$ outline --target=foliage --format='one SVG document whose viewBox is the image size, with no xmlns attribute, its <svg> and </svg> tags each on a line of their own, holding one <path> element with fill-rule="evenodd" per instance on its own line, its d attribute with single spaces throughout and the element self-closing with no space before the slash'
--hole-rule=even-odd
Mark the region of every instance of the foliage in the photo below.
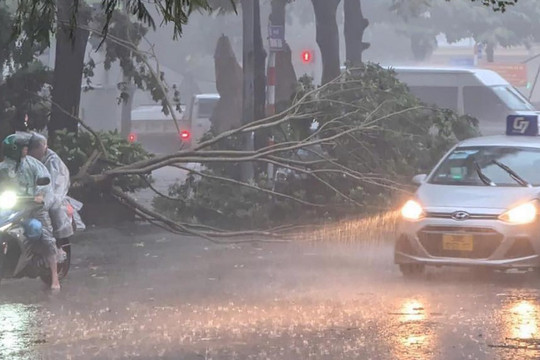
<svg viewBox="0 0 540 360">
<path fill-rule="evenodd" d="M 124 74 L 124 80 L 117 85 L 120 91 L 119 102 L 123 101 L 127 101 L 131 84 L 142 90 L 150 92 L 154 101 L 161 101 L 163 108 L 163 112 L 168 116 L 169 110 L 165 104 L 167 94 L 162 90 L 165 88 L 160 85 L 164 80 L 164 75 L 162 72 L 154 75 L 150 70 L 145 62 L 150 54 L 137 49 L 139 45 L 146 34 L 148 29 L 141 24 L 133 21 L 124 13 L 117 9 L 113 14 L 110 20 L 108 36 L 104 41 L 101 37 L 101 34 L 91 33 L 90 42 L 96 50 L 101 49 L 105 52 L 104 66 L 106 70 L 110 69 L 114 62 L 118 62 Z M 91 84 L 90 78 L 92 77 L 95 64 L 92 59 L 86 66 L 85 70 L 85 74 L 87 78 L 87 84 Z M 103 26 L 103 19 L 98 25 Z M 175 90 L 174 96 L 178 95 Z"/>
<path fill-rule="evenodd" d="M 15 130 L 38 129 L 44 128 L 48 121 L 49 107 L 46 96 L 46 85 L 51 83 L 51 72 L 38 62 L 34 62 L 24 67 L 18 69 L 13 73 L 8 75 L 0 85 L 0 117 L 9 127 L 8 132 Z M 25 123 L 25 115 L 28 114 L 28 123 Z"/>
<path fill-rule="evenodd" d="M 373 21 L 392 24 L 398 34 L 406 34 L 411 40 L 416 58 L 420 61 L 436 48 L 436 36 L 441 33 L 445 35 L 448 42 L 452 43 L 468 38 L 472 38 L 478 42 L 487 44 L 491 46 L 500 45 L 505 47 L 519 45 L 530 46 L 531 42 L 538 40 L 539 29 L 537 20 L 540 15 L 540 1 L 486 1 L 454 0 L 444 2 L 433 0 L 387 0 L 371 4 L 371 11 L 377 16 Z M 385 11 L 390 7 L 392 12 Z"/>
<path fill-rule="evenodd" d="M 183 27 L 187 24 L 189 16 L 195 11 L 211 11 L 208 0 L 158 0 L 149 2 L 145 0 L 100 0 L 100 12 L 99 17 L 104 20 L 102 28 L 104 34 L 107 34 L 115 12 L 120 5 L 125 4 L 128 13 L 153 29 L 156 29 L 156 22 L 152 16 L 149 7 L 153 5 L 160 19 L 159 23 L 172 23 L 174 27 L 174 38 L 182 35 Z M 18 0 L 17 4 L 16 31 L 17 36 L 30 30 L 28 34 L 39 43 L 48 42 L 49 34 L 55 31 L 56 0 Z M 75 28 L 77 15 L 86 5 L 85 1 L 78 0 L 73 2 L 71 18 L 71 26 Z M 234 7 L 235 0 L 229 0 Z"/>
<path fill-rule="evenodd" d="M 139 143 L 130 143 L 126 140 L 116 131 L 109 131 L 107 132 L 98 132 L 97 134 L 104 147 L 107 151 L 107 158 L 100 160 L 92 170 L 95 173 L 99 173 L 115 167 L 121 164 L 129 164 L 141 160 L 149 159 L 152 155 L 147 152 Z M 52 143 L 56 146 L 54 149 L 64 161 L 68 167 L 72 175 L 77 174 L 81 168 L 88 160 L 94 151 L 100 147 L 95 138 L 91 133 L 85 131 L 81 131 L 77 134 L 69 133 L 65 131 L 59 131 L 56 133 L 57 139 Z M 121 187 L 123 191 L 130 191 L 130 192 L 148 187 L 151 180 L 151 176 L 139 176 L 127 175 L 116 178 L 113 185 L 117 185 Z"/>
<path fill-rule="evenodd" d="M 509 7 L 517 4 L 519 0 L 464 0 L 468 3 L 477 3 L 495 12 L 505 12 Z M 420 7 L 420 8 L 431 0 L 391 0 L 394 8 L 401 9 L 408 8 L 408 10 L 414 10 Z M 448 2 L 461 1 L 459 0 L 445 0 Z"/>
<path fill-rule="evenodd" d="M 170 196 L 179 200 L 156 198 L 154 206 L 168 215 L 186 219 L 186 214 L 193 215 L 198 222 L 225 227 L 260 227 L 282 222 L 295 222 L 304 219 L 339 218 L 347 215 L 385 210 L 393 204 L 398 187 L 404 189 L 412 175 L 427 171 L 457 141 L 478 134 L 475 120 L 468 117 L 459 117 L 451 111 L 424 106 L 396 78 L 394 72 L 369 63 L 360 69 L 349 69 L 340 82 L 330 84 L 303 101 L 298 114 L 313 114 L 313 120 L 293 119 L 287 125 L 274 129 L 274 135 L 278 142 L 313 141 L 320 139 L 331 139 L 307 146 L 298 151 L 283 152 L 280 156 L 294 160 L 308 161 L 326 159 L 324 163 L 307 165 L 303 168 L 315 171 L 320 180 L 332 185 L 333 190 L 317 179 L 298 172 L 292 172 L 280 192 L 308 202 L 325 205 L 314 207 L 218 180 L 191 174 L 186 183 L 171 187 Z M 210 163 L 204 173 L 235 179 L 237 164 Z M 230 138 L 218 144 L 215 149 L 240 149 L 240 140 Z M 302 77 L 300 81 L 299 98 L 309 93 L 313 86 L 309 77 Z M 252 185 L 267 189 L 271 187 L 262 168 Z M 309 130 L 313 121 L 319 124 L 315 135 Z M 339 169 L 346 169 L 357 177 L 344 175 Z"/>
<path fill-rule="evenodd" d="M 51 73 L 39 62 L 35 60 L 35 55 L 41 53 L 44 49 L 43 45 L 35 42 L 26 36 L 15 40 L 11 34 L 15 20 L 8 7 L 0 0 L 0 67 L 2 71 L 0 75 L 0 117 L 2 124 L 0 131 L 0 138 L 15 130 L 25 130 L 30 127 L 40 129 L 44 127 L 47 121 L 49 110 L 44 98 L 46 94 L 46 85 L 51 83 Z M 28 124 L 25 123 L 25 114 L 28 114 L 29 120 Z M 26 28 L 33 25 L 29 24 Z"/>
</svg>

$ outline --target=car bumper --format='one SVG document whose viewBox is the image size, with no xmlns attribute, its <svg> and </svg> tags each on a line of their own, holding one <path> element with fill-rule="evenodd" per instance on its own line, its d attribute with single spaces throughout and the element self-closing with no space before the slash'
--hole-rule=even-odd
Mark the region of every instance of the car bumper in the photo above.
<svg viewBox="0 0 540 360">
<path fill-rule="evenodd" d="M 413 222 L 404 221 L 400 224 L 395 248 L 394 257 L 396 264 L 420 264 L 440 266 L 480 266 L 498 268 L 523 268 L 540 267 L 540 226 L 538 220 L 534 223 L 525 225 L 511 225 L 498 220 L 473 220 L 459 221 L 451 219 L 441 219 L 428 218 Z M 472 242 L 472 250 L 448 250 L 443 243 L 443 237 L 460 237 L 467 236 Z"/>
</svg>

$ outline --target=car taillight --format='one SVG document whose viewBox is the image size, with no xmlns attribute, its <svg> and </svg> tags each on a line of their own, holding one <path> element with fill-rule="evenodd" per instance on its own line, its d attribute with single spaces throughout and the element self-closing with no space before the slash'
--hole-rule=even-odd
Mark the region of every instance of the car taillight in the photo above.
<svg viewBox="0 0 540 360">
<path fill-rule="evenodd" d="M 130 133 L 128 136 L 128 140 L 130 143 L 134 143 L 137 139 L 137 137 L 135 133 Z"/>
<path fill-rule="evenodd" d="M 182 130 L 180 133 L 180 137 L 182 141 L 186 141 L 190 139 L 191 135 L 189 131 L 187 130 Z"/>
</svg>

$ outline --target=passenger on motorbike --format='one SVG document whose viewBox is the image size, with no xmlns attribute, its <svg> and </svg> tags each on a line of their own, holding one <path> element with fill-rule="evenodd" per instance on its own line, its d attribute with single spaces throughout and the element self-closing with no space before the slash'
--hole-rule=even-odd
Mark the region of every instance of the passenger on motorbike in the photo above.
<svg viewBox="0 0 540 360">
<path fill-rule="evenodd" d="M 28 137 L 14 134 L 6 137 L 2 143 L 2 147 L 4 159 L 0 164 L 0 174 L 16 181 L 19 187 L 19 192 L 28 196 L 34 196 L 35 201 L 44 205 L 34 214 L 36 219 L 40 221 L 42 225 L 42 236 L 39 243 L 31 247 L 31 251 L 35 251 L 41 255 L 47 260 L 51 273 L 51 289 L 56 290 L 60 290 L 60 285 L 58 277 L 56 256 L 57 252 L 56 242 L 53 236 L 51 221 L 49 214 L 49 209 L 52 202 L 51 189 L 50 185 L 42 186 L 37 185 L 37 179 L 46 177 L 50 178 L 49 170 L 39 161 L 31 156 L 27 156 L 29 139 Z"/>
<path fill-rule="evenodd" d="M 64 239 L 72 236 L 74 234 L 72 221 L 73 209 L 66 199 L 70 186 L 70 174 L 68 168 L 58 155 L 52 150 L 48 148 L 47 137 L 37 133 L 32 133 L 29 144 L 28 153 L 31 156 L 39 160 L 45 165 L 51 176 L 52 203 L 49 212 L 53 227 L 54 237 L 58 239 Z"/>
</svg>

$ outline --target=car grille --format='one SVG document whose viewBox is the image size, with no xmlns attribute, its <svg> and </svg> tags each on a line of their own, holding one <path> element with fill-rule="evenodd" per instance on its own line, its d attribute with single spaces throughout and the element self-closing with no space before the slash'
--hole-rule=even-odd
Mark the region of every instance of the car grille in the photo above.
<svg viewBox="0 0 540 360">
<path fill-rule="evenodd" d="M 494 220 L 498 219 L 499 215 L 487 214 L 469 214 L 469 216 L 466 220 Z M 453 219 L 453 213 L 433 212 L 429 212 L 425 214 L 427 218 Z"/>
<path fill-rule="evenodd" d="M 428 226 L 420 230 L 417 234 L 420 242 L 427 252 L 432 256 L 441 257 L 464 258 L 471 258 L 475 259 L 488 258 L 495 250 L 499 246 L 503 239 L 503 235 L 490 228 L 470 227 L 434 226 Z M 449 250 L 443 249 L 443 234 L 464 235 L 472 235 L 473 239 L 473 251 Z"/>
</svg>

